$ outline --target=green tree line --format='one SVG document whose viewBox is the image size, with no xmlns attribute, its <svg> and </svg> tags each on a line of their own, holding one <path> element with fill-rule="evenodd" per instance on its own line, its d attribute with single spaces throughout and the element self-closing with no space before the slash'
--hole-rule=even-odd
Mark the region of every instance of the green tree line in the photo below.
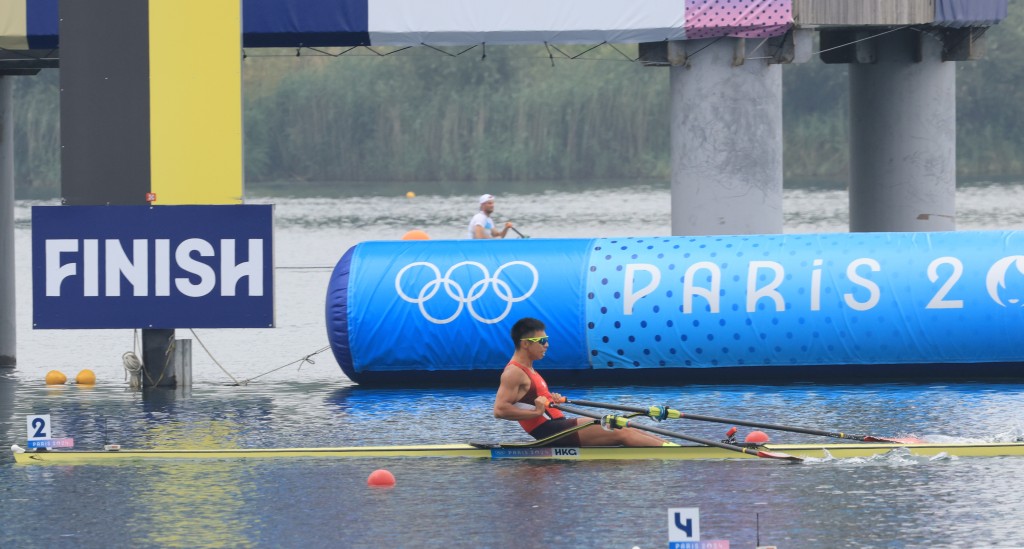
<svg viewBox="0 0 1024 549">
<path fill-rule="evenodd" d="M 271 50 L 250 50 L 243 64 L 244 145 L 246 184 L 250 188 L 282 182 L 333 182 L 348 183 L 416 181 L 455 182 L 593 180 L 668 180 L 670 173 L 669 130 L 669 69 L 634 63 L 637 48 L 605 45 L 573 61 L 543 47 L 474 48 L 462 54 L 423 47 L 381 56 L 362 48 L 337 57 Z M 1022 117 L 1024 63 L 1016 53 L 1024 41 L 1024 23 L 1011 0 L 1010 17 L 987 32 L 987 52 L 983 60 L 957 63 L 958 177 L 964 180 L 1022 177 L 1024 165 L 1018 152 L 1024 144 Z M 826 65 L 817 60 L 783 67 L 784 168 L 786 181 L 846 182 L 848 168 L 848 110 L 846 65 Z M 58 71 L 48 69 L 35 76 L 14 79 L 16 190 L 19 197 L 58 196 L 60 175 Z"/>
</svg>

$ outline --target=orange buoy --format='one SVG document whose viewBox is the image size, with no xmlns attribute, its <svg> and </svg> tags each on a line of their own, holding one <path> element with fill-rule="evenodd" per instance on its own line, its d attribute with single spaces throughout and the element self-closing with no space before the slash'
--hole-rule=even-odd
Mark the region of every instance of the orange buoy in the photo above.
<svg viewBox="0 0 1024 549">
<path fill-rule="evenodd" d="M 769 442 L 769 436 L 762 431 L 755 430 L 750 432 L 745 438 L 745 443 L 762 444 Z"/>
<path fill-rule="evenodd" d="M 402 240 L 429 240 L 429 237 L 426 232 L 418 229 L 414 229 L 407 232 L 403 235 Z"/>
<path fill-rule="evenodd" d="M 409 191 L 406 193 L 406 197 L 410 199 L 415 197 L 416 196 L 415 192 L 411 191 Z"/>
<path fill-rule="evenodd" d="M 96 382 L 96 376 L 93 371 L 88 369 L 84 369 L 77 374 L 76 379 L 76 384 L 87 385 L 94 385 Z"/>
<path fill-rule="evenodd" d="M 68 377 L 63 373 L 56 370 L 52 370 L 47 373 L 45 377 L 45 381 L 47 385 L 58 385 L 66 383 Z"/>
<path fill-rule="evenodd" d="M 368 477 L 367 484 L 372 487 L 392 487 L 396 485 L 396 480 L 393 474 L 389 471 L 385 469 L 379 469 L 372 472 Z"/>
</svg>

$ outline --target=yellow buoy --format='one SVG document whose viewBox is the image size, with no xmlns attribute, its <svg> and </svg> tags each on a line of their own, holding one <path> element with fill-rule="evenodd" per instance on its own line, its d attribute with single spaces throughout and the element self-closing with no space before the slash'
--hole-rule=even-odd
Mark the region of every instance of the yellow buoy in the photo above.
<svg viewBox="0 0 1024 549">
<path fill-rule="evenodd" d="M 403 235 L 402 240 L 429 240 L 429 237 L 425 231 L 414 229 L 409 231 Z"/>
<path fill-rule="evenodd" d="M 412 199 L 410 198 L 415 198 L 416 194 L 412 191 L 408 191 L 406 194 L 406 197 Z"/>
<path fill-rule="evenodd" d="M 84 369 L 77 374 L 76 379 L 76 384 L 87 385 L 94 385 L 96 382 L 96 376 L 93 371 L 88 369 Z"/>
<path fill-rule="evenodd" d="M 52 370 L 46 373 L 45 381 L 47 385 L 57 385 L 66 383 L 67 379 L 66 374 L 56 370 Z"/>
</svg>

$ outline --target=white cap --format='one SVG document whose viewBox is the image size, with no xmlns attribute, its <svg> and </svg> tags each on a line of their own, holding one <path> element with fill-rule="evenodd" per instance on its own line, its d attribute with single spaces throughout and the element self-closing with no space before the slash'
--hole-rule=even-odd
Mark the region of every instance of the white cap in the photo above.
<svg viewBox="0 0 1024 549">
<path fill-rule="evenodd" d="M 484 194 L 480 196 L 479 201 L 480 204 L 483 204 L 489 201 L 493 201 L 495 198 L 493 195 L 489 194 Z"/>
</svg>

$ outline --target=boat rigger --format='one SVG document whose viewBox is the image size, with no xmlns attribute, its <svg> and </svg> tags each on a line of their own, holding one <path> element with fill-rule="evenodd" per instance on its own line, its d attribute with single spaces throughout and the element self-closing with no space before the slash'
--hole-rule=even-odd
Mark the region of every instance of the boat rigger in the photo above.
<svg viewBox="0 0 1024 549">
<path fill-rule="evenodd" d="M 699 460 L 756 459 L 756 454 L 745 454 L 712 446 L 694 445 L 642 448 L 628 447 L 535 447 L 519 445 L 453 443 L 433 445 L 362 446 L 310 448 L 210 449 L 80 450 L 24 450 L 16 445 L 11 447 L 17 464 L 114 464 L 145 460 L 200 460 L 298 458 L 347 459 L 352 458 L 429 458 L 608 460 Z M 930 457 L 944 455 L 962 457 L 1024 456 L 1024 442 L 994 442 L 990 443 L 839 443 L 817 444 L 760 444 L 753 449 L 787 454 L 801 458 L 862 458 L 894 452 L 907 452 L 911 455 Z"/>
</svg>

